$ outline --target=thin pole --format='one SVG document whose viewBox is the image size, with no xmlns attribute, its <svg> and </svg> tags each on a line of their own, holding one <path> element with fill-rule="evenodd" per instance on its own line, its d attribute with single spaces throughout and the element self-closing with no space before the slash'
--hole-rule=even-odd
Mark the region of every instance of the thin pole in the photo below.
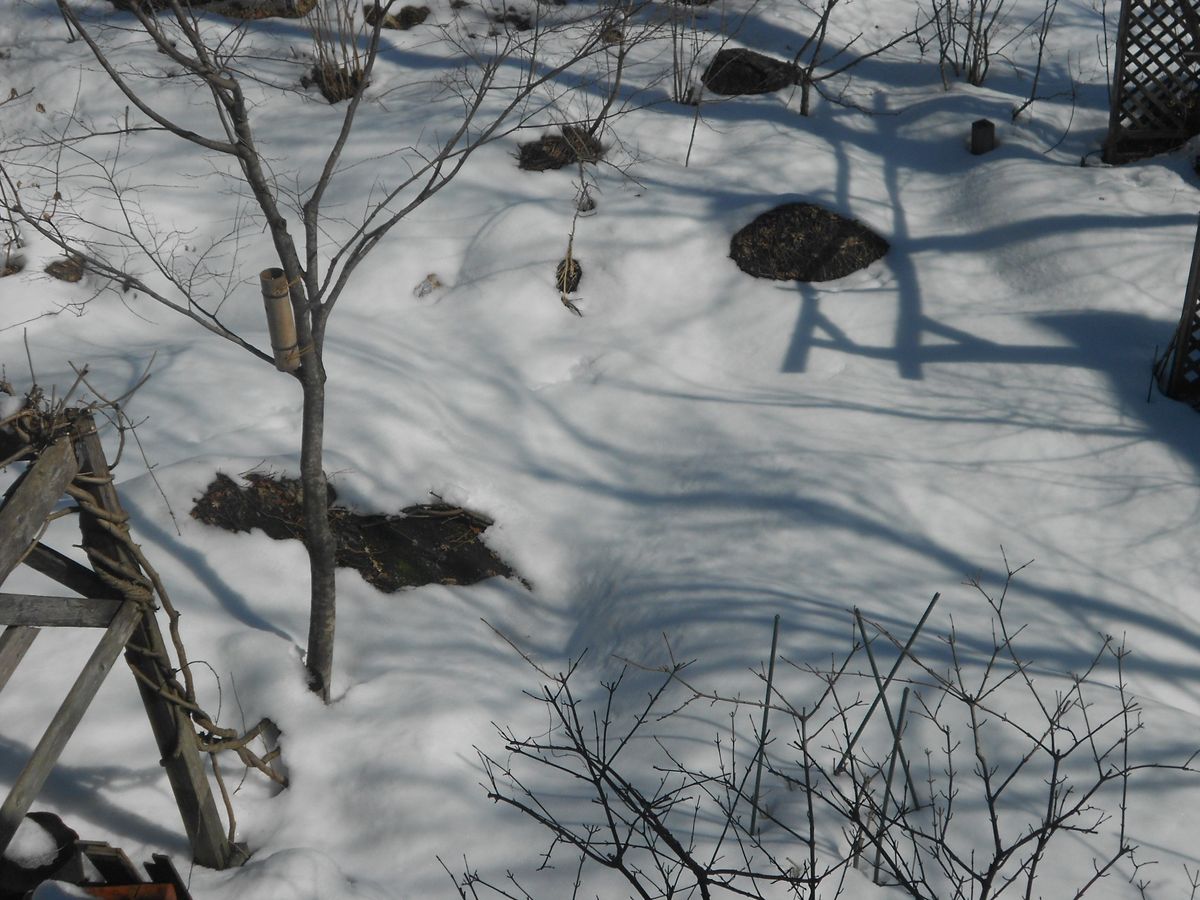
<svg viewBox="0 0 1200 900">
<path fill-rule="evenodd" d="M 850 741 L 842 757 L 835 768 L 835 774 L 842 774 L 857 741 L 861 736 L 878 705 L 885 691 L 890 685 L 934 608 L 940 597 L 940 593 L 935 593 L 932 598 L 889 673 L 883 684 L 883 688 L 873 701 L 859 727 Z M 864 632 L 863 637 L 865 645 L 866 637 Z"/>
<path fill-rule="evenodd" d="M 864 641 L 864 645 L 872 670 L 873 675 L 888 722 L 890 728 L 894 734 L 898 734 L 898 727 L 884 693 L 886 687 L 881 681 L 875 659 L 868 642 L 862 617 L 860 611 L 856 609 L 855 616 L 859 629 Z M 902 749 L 898 747 L 898 752 L 908 783 L 908 787 L 912 794 L 916 805 L 919 809 L 921 805 L 911 774 L 910 767 Z"/>
<path fill-rule="evenodd" d="M 780 625 L 780 617 L 777 613 L 774 618 L 770 657 L 760 733 L 760 740 L 757 755 L 757 767 L 752 798 L 752 813 L 749 832 L 752 837 L 755 832 L 758 810 L 758 805 L 762 771 L 765 758 L 765 746 L 767 738 L 768 717 L 773 686 L 773 680 L 778 637 Z"/>
<path fill-rule="evenodd" d="M 887 815 L 896 761 L 900 751 L 901 731 L 903 729 L 910 689 L 905 686 L 900 707 L 898 727 L 895 733 L 893 748 L 886 779 L 885 789 L 880 816 L 880 823 L 876 838 L 876 853 L 872 881 L 878 886 L 882 855 L 882 837 L 887 827 Z M 903 797 L 898 805 L 898 809 L 904 809 Z"/>
</svg>

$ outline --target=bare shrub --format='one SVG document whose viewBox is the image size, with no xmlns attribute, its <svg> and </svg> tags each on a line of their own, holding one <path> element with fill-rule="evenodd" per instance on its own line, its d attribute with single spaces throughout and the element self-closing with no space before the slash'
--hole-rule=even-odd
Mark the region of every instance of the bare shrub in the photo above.
<svg viewBox="0 0 1200 900">
<path fill-rule="evenodd" d="M 943 83 L 948 84 L 951 77 L 962 77 L 971 85 L 980 86 L 984 83 L 994 59 L 1003 58 L 1017 44 L 1031 34 L 1037 47 L 1037 56 L 1031 100 L 1036 93 L 1047 40 L 1057 7 L 1057 0 L 1044 0 L 1042 9 L 1028 21 L 1012 22 L 1011 0 L 931 0 L 930 15 Z"/>
<path fill-rule="evenodd" d="M 310 14 L 314 63 L 313 68 L 305 79 L 305 86 L 315 84 L 325 99 L 332 104 L 351 99 L 367 85 L 366 66 L 368 24 L 365 16 L 360 17 L 350 0 L 320 0 Z M 376 4 L 373 8 L 381 18 L 387 15 L 387 11 Z M 379 23 L 372 23 L 372 27 L 381 27 Z"/>
<path fill-rule="evenodd" d="M 854 611 L 850 648 L 821 664 L 788 663 L 782 678 L 764 665 L 765 699 L 758 702 L 693 683 L 687 661 L 651 667 L 633 663 L 603 688 L 597 705 L 584 704 L 573 683 L 578 667 L 556 675 L 524 655 L 542 679 L 533 699 L 550 719 L 546 732 L 529 736 L 503 728 L 504 755 L 480 750 L 488 798 L 522 812 L 550 832 L 542 866 L 561 864 L 576 872 L 576 893 L 596 867 L 620 874 L 636 897 L 777 896 L 780 884 L 795 897 L 840 896 L 853 867 L 920 900 L 986 900 L 1005 891 L 1035 897 L 1035 883 L 1053 870 L 1055 885 L 1074 877 L 1077 899 L 1112 872 L 1140 882 L 1143 864 L 1126 826 L 1131 780 L 1149 773 L 1195 773 L 1196 752 L 1177 761 L 1139 760 L 1133 740 L 1143 730 L 1138 702 L 1128 693 L 1123 645 L 1104 637 L 1083 672 L 1035 678 L 1033 661 L 1022 653 L 1003 606 L 1015 571 L 997 595 L 974 583 L 992 618 L 991 638 L 975 633 L 968 640 L 952 627 L 939 641 L 919 639 L 938 596 L 905 641 Z M 711 718 L 692 714 L 712 706 L 729 715 L 705 763 L 694 724 Z M 518 896 L 470 870 L 455 880 L 460 896 Z M 631 674 L 659 676 L 642 701 L 629 708 L 623 683 Z M 1090 836 L 1095 858 L 1072 870 L 1080 855 L 1056 850 L 1082 835 Z M 753 774 L 764 765 L 774 796 L 762 800 Z M 885 647 L 896 660 L 886 675 L 879 666 Z"/>
</svg>

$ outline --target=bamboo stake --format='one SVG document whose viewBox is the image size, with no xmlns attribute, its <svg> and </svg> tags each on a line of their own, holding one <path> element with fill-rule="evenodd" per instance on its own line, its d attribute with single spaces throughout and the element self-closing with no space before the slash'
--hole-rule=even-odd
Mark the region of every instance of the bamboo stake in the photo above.
<svg viewBox="0 0 1200 900">
<path fill-rule="evenodd" d="M 289 284 L 283 269 L 270 267 L 260 273 L 261 288 L 276 369 L 283 372 L 294 372 L 300 367 L 301 361 L 293 310 L 291 305 Z"/>
</svg>

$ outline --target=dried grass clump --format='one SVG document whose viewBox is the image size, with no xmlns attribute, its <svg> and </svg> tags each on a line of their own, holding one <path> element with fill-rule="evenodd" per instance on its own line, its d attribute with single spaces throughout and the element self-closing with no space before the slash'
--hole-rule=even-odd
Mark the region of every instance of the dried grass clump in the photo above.
<svg viewBox="0 0 1200 900">
<path fill-rule="evenodd" d="M 582 128 L 574 125 L 563 125 L 558 135 L 545 135 L 537 141 L 520 144 L 518 148 L 518 168 L 530 171 L 543 171 L 562 168 L 579 163 L 596 163 L 603 158 L 605 150 L 599 139 Z"/>
<path fill-rule="evenodd" d="M 300 81 L 305 88 L 315 85 L 330 105 L 355 97 L 366 85 L 367 54 L 363 47 L 365 40 L 365 18 L 358 15 L 351 0 L 320 0 L 314 8 L 311 20 L 314 65 Z"/>
<path fill-rule="evenodd" d="M 582 266 L 576 258 L 564 258 L 557 264 L 555 274 L 555 284 L 560 293 L 569 294 L 577 291 L 582 277 Z"/>
<path fill-rule="evenodd" d="M 327 63 L 315 65 L 301 80 L 302 86 L 307 88 L 315 85 L 328 103 L 333 104 L 350 99 L 365 85 L 363 69 L 356 67 L 339 66 L 326 62 Z"/>
</svg>

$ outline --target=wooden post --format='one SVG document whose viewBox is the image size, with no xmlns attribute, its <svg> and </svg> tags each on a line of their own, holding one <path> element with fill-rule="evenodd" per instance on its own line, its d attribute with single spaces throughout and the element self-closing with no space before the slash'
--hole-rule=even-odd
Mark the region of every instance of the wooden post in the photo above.
<svg viewBox="0 0 1200 900">
<path fill-rule="evenodd" d="M 11 626 L 52 627 L 90 627 L 107 628 L 123 604 L 124 600 L 0 593 L 0 625 Z"/>
<path fill-rule="evenodd" d="M 0 855 L 8 845 L 62 752 L 110 669 L 144 616 L 142 608 L 136 603 L 129 602 L 124 604 L 106 631 L 21 772 L 0 809 Z"/>
<path fill-rule="evenodd" d="M 0 511 L 0 583 L 21 562 L 40 533 L 49 516 L 78 470 L 77 462 L 69 439 L 62 438 L 47 448 L 14 486 Z"/>
<path fill-rule="evenodd" d="M 987 119 L 979 119 L 972 123 L 970 146 L 970 152 L 974 155 L 981 155 L 992 151 L 995 147 L 995 126 L 993 122 Z"/>
<path fill-rule="evenodd" d="M 1180 321 L 1166 355 L 1159 383 L 1160 390 L 1171 398 L 1195 405 L 1200 402 L 1200 358 L 1193 359 L 1192 354 L 1200 349 L 1200 270 L 1200 223 L 1198 223 Z"/>
<path fill-rule="evenodd" d="M 0 691 L 4 688 L 18 665 L 37 636 L 39 629 L 35 627 L 14 626 L 6 628 L 0 635 Z"/>
<path fill-rule="evenodd" d="M 52 445 L 28 468 L 11 488 L 0 510 L 0 584 L 30 551 L 30 547 L 40 534 L 49 514 L 62 496 L 66 486 L 77 472 L 77 462 L 69 438 L 62 438 Z M 38 628 L 18 626 L 5 629 L 0 639 L 0 690 L 4 686 L 38 634 Z"/>
<path fill-rule="evenodd" d="M 109 599 L 121 599 L 118 592 L 101 581 L 94 572 L 61 553 L 41 543 L 35 543 L 24 561 L 27 566 L 55 581 L 59 584 L 85 597 Z"/>
<path fill-rule="evenodd" d="M 197 863 L 219 870 L 241 862 L 243 852 L 229 841 L 215 803 L 191 719 L 181 707 L 166 700 L 155 686 L 181 693 L 170 672 L 166 645 L 152 611 L 138 618 L 125 659 L 138 676 L 136 680 L 165 768 Z M 81 470 L 90 476 L 85 486 L 94 504 L 111 516 L 120 518 L 124 515 L 91 414 L 83 411 L 76 415 L 76 446 Z M 95 548 L 126 570 L 141 571 L 129 548 L 112 536 L 85 507 L 79 514 L 84 545 Z"/>
<path fill-rule="evenodd" d="M 270 267 L 260 273 L 261 287 L 276 368 L 284 372 L 294 372 L 300 367 L 301 361 L 293 310 L 291 305 L 289 284 L 283 269 Z"/>
</svg>

